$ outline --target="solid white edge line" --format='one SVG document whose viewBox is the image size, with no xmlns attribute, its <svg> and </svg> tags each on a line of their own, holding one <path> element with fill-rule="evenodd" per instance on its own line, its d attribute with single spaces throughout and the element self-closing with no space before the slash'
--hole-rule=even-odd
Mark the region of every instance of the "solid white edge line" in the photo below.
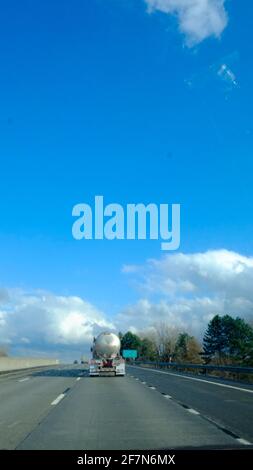
<svg viewBox="0 0 253 470">
<path fill-rule="evenodd" d="M 244 445 L 252 445 L 251 442 L 248 441 L 242 438 L 237 438 L 236 440 L 240 443 Z"/>
<path fill-rule="evenodd" d="M 53 405 L 57 405 L 65 396 L 65 394 L 61 394 L 50 404 Z"/>
<path fill-rule="evenodd" d="M 79 377 L 75 380 L 78 381 L 82 378 L 80 377 Z"/>
<path fill-rule="evenodd" d="M 187 411 L 193 414 L 197 415 L 201 414 L 199 412 L 194 409 L 190 408 L 188 408 Z"/>
<path fill-rule="evenodd" d="M 20 378 L 19 382 L 23 382 L 29 380 L 29 377 L 21 379 Z"/>
<path fill-rule="evenodd" d="M 210 384 L 226 388 L 229 388 L 249 393 L 253 393 L 253 390 L 234 386 L 233 385 L 223 384 L 215 382 L 208 380 L 201 379 L 193 377 L 186 376 L 184 375 L 178 374 L 171 372 L 167 372 L 159 370 L 154 369 L 150 369 L 146 368 L 147 369 L 137 367 L 135 366 L 131 366 L 134 367 L 139 370 L 142 369 L 143 369 L 147 371 L 150 371 L 163 374 L 176 376 L 178 377 L 201 382 L 208 384 Z"/>
</svg>

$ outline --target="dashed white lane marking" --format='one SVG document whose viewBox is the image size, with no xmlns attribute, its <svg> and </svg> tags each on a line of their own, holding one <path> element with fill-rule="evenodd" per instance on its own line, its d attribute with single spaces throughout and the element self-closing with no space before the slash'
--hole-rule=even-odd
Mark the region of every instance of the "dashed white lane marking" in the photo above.
<svg viewBox="0 0 253 470">
<path fill-rule="evenodd" d="M 23 382 L 29 380 L 29 377 L 25 377 L 27 378 L 20 379 L 19 382 Z"/>
<path fill-rule="evenodd" d="M 197 410 L 190 408 L 188 408 L 187 411 L 193 414 L 198 415 L 200 414 Z"/>
<path fill-rule="evenodd" d="M 236 440 L 240 443 L 244 445 L 252 445 L 252 443 L 242 438 L 237 438 Z"/>
<path fill-rule="evenodd" d="M 82 378 L 80 377 L 79 377 L 75 380 L 78 381 Z"/>
<path fill-rule="evenodd" d="M 61 394 L 50 404 L 53 405 L 57 405 L 65 396 L 65 394 Z"/>
<path fill-rule="evenodd" d="M 10 429 L 16 426 L 19 422 L 20 421 L 16 421 L 12 423 L 7 426 L 9 429 Z"/>
<path fill-rule="evenodd" d="M 140 382 L 145 385 L 147 383 L 144 381 Z"/>
<path fill-rule="evenodd" d="M 146 369 L 146 371 L 150 371 L 162 374 L 171 375 L 190 380 L 198 381 L 199 382 L 203 382 L 206 384 L 210 384 L 226 388 L 234 389 L 240 391 L 246 392 L 249 393 L 253 393 L 253 389 L 248 389 L 235 386 L 226 384 L 222 384 L 217 382 L 215 382 L 208 380 L 201 379 L 193 377 L 186 376 L 184 375 L 171 372 L 167 372 L 154 369 Z M 136 368 L 140 370 L 139 366 L 138 368 L 137 366 Z"/>
<path fill-rule="evenodd" d="M 193 378 L 187 376 L 183 376 L 184 378 L 188 378 L 194 380 L 205 382 L 230 388 L 241 390 L 252 393 L 253 391 L 248 389 L 243 389 L 241 388 L 223 384 L 219 384 L 215 382 L 211 382 L 199 379 Z M 252 445 L 252 443 L 242 438 L 236 438 L 236 441 L 243 445 L 247 446 Z M 200 413 L 196 410 L 192 408 L 187 408 L 187 411 L 195 415 L 200 415 Z M 163 394 L 164 399 L 172 399 L 171 395 Z M 152 371 L 156 372 L 165 373 L 166 375 L 166 372 L 154 370 L 152 368 Z M 156 388 L 157 387 L 151 386 L 149 386 L 150 389 L 155 390 Z M 172 373 L 171 375 L 175 375 L 181 377 L 183 377 L 181 375 Z M 145 381 L 141 381 L 142 385 L 147 383 Z M 139 379 L 133 376 L 132 377 L 137 379 L 135 380 L 139 380 Z"/>
</svg>

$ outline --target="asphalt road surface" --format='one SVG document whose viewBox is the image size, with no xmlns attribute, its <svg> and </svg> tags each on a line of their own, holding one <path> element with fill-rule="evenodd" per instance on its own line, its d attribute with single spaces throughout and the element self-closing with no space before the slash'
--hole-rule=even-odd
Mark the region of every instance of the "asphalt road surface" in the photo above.
<svg viewBox="0 0 253 470">
<path fill-rule="evenodd" d="M 88 377 L 87 371 L 79 366 L 62 366 L 37 372 L 13 374 L 8 377 L 0 376 L 0 449 L 45 449 L 108 450 L 147 449 L 208 448 L 244 448 L 253 442 L 252 420 L 253 416 L 253 388 L 236 384 L 226 387 L 224 382 L 219 382 L 222 386 L 205 381 L 198 381 L 176 375 L 129 367 L 126 377 Z"/>
</svg>

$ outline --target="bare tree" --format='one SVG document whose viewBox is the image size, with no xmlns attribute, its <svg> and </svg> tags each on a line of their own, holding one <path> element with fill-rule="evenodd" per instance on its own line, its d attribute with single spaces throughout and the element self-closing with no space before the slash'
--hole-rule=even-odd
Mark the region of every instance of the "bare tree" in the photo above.
<svg viewBox="0 0 253 470">
<path fill-rule="evenodd" d="M 179 334 L 179 330 L 175 327 L 169 325 L 165 322 L 159 322 L 154 324 L 151 335 L 154 342 L 156 346 L 157 350 L 159 356 L 166 360 L 171 360 L 174 353 L 177 340 Z"/>
</svg>

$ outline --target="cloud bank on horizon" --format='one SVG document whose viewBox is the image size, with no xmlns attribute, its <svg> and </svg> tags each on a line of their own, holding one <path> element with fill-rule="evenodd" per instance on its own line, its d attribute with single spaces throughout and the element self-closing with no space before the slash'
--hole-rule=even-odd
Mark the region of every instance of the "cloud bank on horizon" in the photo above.
<svg viewBox="0 0 253 470">
<path fill-rule="evenodd" d="M 47 292 L 39 291 L 27 292 L 21 289 L 0 289 L 0 344 L 8 346 L 11 351 L 14 346 L 15 351 L 41 351 L 46 354 L 49 351 L 80 349 L 80 354 L 82 353 L 84 345 L 91 344 L 93 336 L 106 329 L 114 329 L 113 323 L 106 319 L 105 315 L 90 303 L 77 296 L 60 296 Z"/>
<path fill-rule="evenodd" d="M 226 0 L 144 0 L 147 5 L 149 14 L 159 11 L 165 14 L 177 16 L 180 32 L 183 33 L 186 39 L 186 44 L 191 47 L 201 42 L 209 37 L 214 37 L 219 38 L 226 27 L 228 23 L 228 16 L 224 5 Z"/>
<path fill-rule="evenodd" d="M 104 330 L 126 331 L 129 329 L 135 332 L 151 331 L 156 323 L 163 322 L 176 329 L 189 332 L 201 338 L 209 322 L 214 315 L 227 313 L 233 316 L 239 316 L 249 320 L 253 320 L 253 259 L 228 250 L 215 250 L 202 253 L 187 254 L 177 253 L 165 256 L 160 259 L 153 259 L 140 266 L 124 266 L 122 270 L 124 274 L 135 278 L 141 292 L 140 300 L 125 307 L 114 318 L 108 318 L 106 314 L 84 299 L 73 296 L 60 296 L 40 291 L 29 293 L 19 289 L 0 289 L 0 344 L 9 344 L 10 348 L 14 345 L 28 351 L 44 350 L 57 351 L 64 349 L 69 351 L 80 349 L 80 353 L 90 346 L 93 336 Z"/>
<path fill-rule="evenodd" d="M 146 328 L 151 328 L 155 321 L 163 321 L 174 327 L 191 333 L 201 338 L 206 328 L 208 323 L 215 314 L 229 314 L 233 316 L 239 316 L 252 321 L 253 317 L 253 259 L 228 250 L 214 250 L 201 253 L 186 254 L 178 253 L 165 256 L 158 260 L 154 259 L 148 260 L 143 266 L 133 265 L 123 266 L 122 271 L 129 276 L 134 276 L 143 297 L 134 305 L 129 306 L 120 314 L 120 318 L 123 323 L 127 322 L 138 331 L 144 322 Z"/>
</svg>

